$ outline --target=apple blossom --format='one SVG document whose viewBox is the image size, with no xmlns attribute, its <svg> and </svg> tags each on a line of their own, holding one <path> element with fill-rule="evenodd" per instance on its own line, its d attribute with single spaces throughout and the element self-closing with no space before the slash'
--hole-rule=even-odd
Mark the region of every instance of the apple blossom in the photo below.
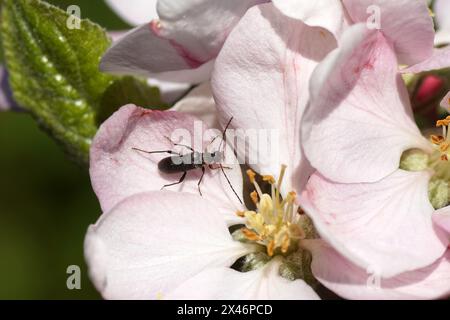
<svg viewBox="0 0 450 320">
<path fill-rule="evenodd" d="M 282 253 L 297 249 L 297 241 L 303 238 L 310 229 L 309 221 L 297 215 L 293 195 L 288 195 L 282 203 L 275 189 L 274 177 L 266 177 L 272 184 L 272 196 L 262 193 L 257 183 L 253 180 L 258 193 L 253 198 L 257 207 L 256 211 L 247 210 L 239 203 L 219 172 L 208 171 L 203 181 L 206 187 L 202 197 L 198 194 L 197 187 L 198 174 L 194 172 L 183 184 L 172 190 L 160 190 L 161 186 L 173 181 L 173 176 L 159 174 L 157 167 L 158 155 L 144 155 L 131 149 L 136 146 L 148 150 L 161 150 L 173 147 L 163 136 L 170 136 L 175 129 L 183 128 L 194 134 L 195 118 L 189 115 L 172 111 L 162 112 L 145 110 L 131 105 L 122 108 L 103 124 L 94 140 L 91 151 L 91 175 L 93 187 L 105 212 L 96 224 L 90 227 L 85 242 L 85 253 L 93 282 L 106 299 L 176 299 L 180 298 L 265 299 L 318 299 L 317 295 L 301 278 L 289 279 L 281 277 L 278 270 L 285 264 Z M 261 234 L 253 235 L 249 229 L 244 229 L 245 242 L 234 240 L 226 226 L 245 222 L 249 228 L 260 227 Z M 254 259 L 252 271 L 241 273 L 230 268 L 239 257 L 251 257 L 260 254 L 266 258 Z M 239 167 L 227 172 L 237 193 L 243 194 L 242 179 Z M 276 184 L 277 191 L 283 181 L 282 176 Z M 271 217 L 274 206 L 278 210 L 276 215 Z"/>
<path fill-rule="evenodd" d="M 222 219 L 221 225 L 246 224 L 246 228 L 241 230 L 241 240 L 253 243 L 263 249 L 270 262 L 255 258 L 253 263 L 264 266 L 243 274 L 230 269 L 230 260 L 237 259 L 238 255 L 228 254 L 229 259 L 219 265 L 212 262 L 207 266 L 187 266 L 187 271 L 196 268 L 197 275 L 192 272 L 169 284 L 170 288 L 164 289 L 163 296 L 169 298 L 184 297 L 191 292 L 185 288 L 195 287 L 198 297 L 231 298 L 260 297 L 301 299 L 317 297 L 301 279 L 307 271 L 303 265 L 308 265 L 308 258 L 302 258 L 303 252 L 298 246 L 298 242 L 306 237 L 315 237 L 307 216 L 298 214 L 299 209 L 292 186 L 294 179 L 291 172 L 281 162 L 272 164 L 263 177 L 273 187 L 270 193 L 264 193 L 254 178 L 252 170 L 247 173 L 256 190 L 251 196 L 257 208 L 254 212 L 241 206 L 228 186 L 220 184 L 221 175 L 208 172 L 202 183 L 207 186 L 202 198 L 198 196 L 197 184 L 189 180 L 177 187 L 179 192 L 157 191 L 163 185 L 172 182 L 174 178 L 158 173 L 157 161 L 161 156 L 146 156 L 132 151 L 133 146 L 148 150 L 169 150 L 172 145 L 162 137 L 168 136 L 177 128 L 192 128 L 193 118 L 187 114 L 150 112 L 127 105 L 103 124 L 92 145 L 90 170 L 93 187 L 105 213 L 96 227 L 91 228 L 86 239 L 86 254 L 94 282 L 105 297 L 155 297 L 156 291 L 147 296 L 140 288 L 166 286 L 166 282 L 154 285 L 150 276 L 135 274 L 144 279 L 141 284 L 134 281 L 127 264 L 140 263 L 137 259 L 123 259 L 120 268 L 115 262 L 104 267 L 101 262 L 120 251 L 124 255 L 133 254 L 135 258 L 139 251 L 143 259 L 151 260 L 153 255 L 151 251 L 130 250 L 109 239 L 110 230 L 114 229 L 120 240 L 128 239 L 127 230 L 133 230 L 133 226 L 124 226 L 121 221 L 104 228 L 102 220 L 108 220 L 112 212 L 138 194 L 153 192 L 156 201 L 165 194 L 173 193 L 171 205 L 153 213 L 144 211 L 140 214 L 164 216 L 166 211 L 182 212 L 183 216 L 191 217 L 192 223 L 199 224 L 188 205 L 193 199 L 187 202 L 182 199 L 188 193 L 199 203 L 212 203 L 216 213 L 208 212 L 204 214 L 216 215 Z M 217 73 L 213 79 L 214 91 L 220 103 L 218 119 L 233 118 L 233 127 L 239 129 L 251 128 L 256 122 L 245 123 L 256 104 L 240 109 L 232 109 L 234 101 L 239 102 L 235 108 L 239 108 L 246 101 L 243 96 L 235 96 L 228 94 L 243 88 L 240 82 L 229 82 L 235 71 L 245 78 L 244 69 L 223 70 L 226 66 L 233 67 L 234 49 L 254 38 L 253 46 L 248 46 L 240 57 L 247 60 L 249 71 L 258 63 L 272 63 L 272 74 L 267 74 L 267 86 L 275 85 L 281 89 L 273 103 L 279 103 L 279 108 L 273 113 L 265 114 L 264 124 L 267 128 L 284 129 L 284 137 L 294 136 L 296 128 L 308 99 L 307 83 L 312 70 L 323 57 L 336 46 L 335 41 L 318 29 L 308 27 L 301 22 L 285 17 L 270 5 L 260 5 L 249 10 L 238 26 L 230 35 L 217 61 Z M 176 245 L 170 238 L 148 232 L 140 238 L 143 243 L 160 242 L 160 255 Z M 283 161 L 297 166 L 301 152 L 297 139 L 286 144 Z M 287 291 L 282 295 L 262 294 L 247 286 L 252 283 L 264 288 L 267 284 Z M 260 82 L 256 73 L 254 79 L 249 72 L 245 89 L 250 99 Z M 232 178 L 232 184 L 243 199 L 242 178 Z M 288 69 L 280 70 L 276 67 L 281 64 L 296 65 L 300 70 L 292 74 Z M 227 285 L 230 291 L 210 285 L 205 286 L 205 282 L 223 283 L 224 279 L 230 281 Z M 173 266 L 166 272 L 176 272 L 183 273 L 184 265 L 174 261 Z M 266 52 L 268 56 L 262 56 L 260 61 L 252 59 L 253 53 Z M 186 229 L 195 234 L 203 234 L 190 224 Z M 302 99 L 299 103 L 289 100 L 289 93 Z M 271 26 L 290 23 L 290 28 L 282 29 Z M 205 100 L 193 97 L 187 100 L 196 104 Z M 301 261 L 289 262 L 287 255 L 296 257 Z M 102 286 L 104 282 L 116 284 L 120 280 L 120 286 Z M 256 250 L 242 251 L 241 245 L 238 254 L 244 255 Z M 287 128 L 283 128 L 283 118 L 291 123 Z M 284 114 L 284 104 L 289 105 L 288 114 Z M 146 274 L 152 269 L 141 267 L 142 272 Z M 308 48 L 311 43 L 317 44 L 313 51 Z M 160 229 L 170 229 L 158 221 Z M 123 217 L 130 217 L 125 211 L 132 209 L 126 206 Z M 192 173 L 196 182 L 200 176 L 196 173 Z M 238 295 L 239 291 L 244 289 L 247 295 Z M 129 291 L 136 286 L 136 296 Z M 281 277 L 277 274 L 280 269 L 286 278 Z M 185 246 L 179 250 L 193 251 Z M 209 239 L 205 236 L 202 241 L 209 243 Z M 113 271 L 119 268 L 123 269 L 121 273 Z M 182 99 L 177 108 L 185 103 Z M 205 93 L 209 88 L 204 84 Z M 174 225 L 172 234 L 177 232 Z M 255 129 L 267 129 L 263 126 Z M 288 39 L 305 39 L 301 41 Z"/>
<path fill-rule="evenodd" d="M 405 290 L 418 297 L 427 298 L 444 296 L 450 293 L 450 283 L 444 280 L 450 266 L 447 250 L 450 239 L 443 229 L 433 223 L 434 209 L 449 205 L 447 185 L 448 162 L 444 160 L 447 121 L 437 123 L 444 128 L 444 137 L 435 136 L 429 141 L 424 138 L 412 119 L 412 112 L 405 86 L 399 74 L 397 60 L 392 42 L 381 32 L 367 30 L 364 25 L 355 25 L 345 34 L 340 48 L 331 53 L 316 69 L 311 81 L 311 102 L 303 119 L 302 136 L 305 153 L 312 166 L 317 170 L 311 177 L 301 197 L 302 206 L 311 217 L 321 237 L 333 246 L 342 256 L 338 258 L 329 253 L 323 256 L 339 265 L 341 261 L 353 266 L 355 278 L 348 278 L 351 284 L 338 282 L 342 281 L 342 275 L 332 274 L 320 264 L 320 254 L 312 254 L 320 266 L 313 264 L 313 272 L 320 281 L 339 294 L 345 297 L 356 297 L 361 293 L 357 287 L 366 291 L 361 279 L 355 280 L 372 269 L 381 278 L 386 288 L 396 287 L 396 295 Z M 407 70 L 419 71 L 450 65 L 447 53 L 442 52 Z M 431 287 L 435 290 L 424 290 Z"/>
</svg>

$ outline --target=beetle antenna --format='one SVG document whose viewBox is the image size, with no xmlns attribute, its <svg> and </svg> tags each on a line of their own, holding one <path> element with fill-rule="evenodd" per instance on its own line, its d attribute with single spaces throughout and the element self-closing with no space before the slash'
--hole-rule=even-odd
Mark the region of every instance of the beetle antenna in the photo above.
<svg viewBox="0 0 450 320">
<path fill-rule="evenodd" d="M 228 177 L 225 172 L 224 168 L 223 168 L 222 164 L 219 164 L 221 170 L 227 181 L 233 192 L 236 196 L 241 204 L 243 204 L 243 202 L 235 190 L 230 181 Z"/>
<path fill-rule="evenodd" d="M 233 119 L 233 116 L 232 116 L 225 127 L 222 134 L 222 140 L 219 146 L 219 150 L 220 150 L 223 144 L 226 139 L 226 132 L 231 123 Z"/>
</svg>

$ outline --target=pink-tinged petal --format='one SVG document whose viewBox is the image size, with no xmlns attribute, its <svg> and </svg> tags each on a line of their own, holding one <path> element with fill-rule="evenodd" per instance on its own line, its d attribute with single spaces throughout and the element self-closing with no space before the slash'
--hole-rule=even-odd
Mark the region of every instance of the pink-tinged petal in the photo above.
<svg viewBox="0 0 450 320">
<path fill-rule="evenodd" d="M 160 24 L 157 31 L 163 38 L 170 39 L 174 44 L 178 45 L 194 60 L 202 63 L 216 57 L 229 33 L 249 8 L 260 3 L 268 2 L 268 0 L 189 0 L 185 1 L 173 0 L 159 0 L 157 8 L 160 19 Z"/>
<path fill-rule="evenodd" d="M 432 222 L 432 214 L 434 210 L 428 199 L 428 185 L 430 173 L 424 171 L 420 172 L 410 172 L 399 170 L 377 183 L 359 184 L 337 184 L 326 179 L 318 174 L 314 174 L 310 179 L 300 200 L 303 207 L 312 219 L 319 234 L 339 252 L 354 263 L 363 268 L 370 268 L 376 270 L 382 277 L 390 277 L 426 266 L 432 263 L 441 256 L 448 246 L 449 241 L 442 231 L 437 229 Z"/>
<path fill-rule="evenodd" d="M 136 28 L 121 36 L 117 36 L 115 41 L 102 58 L 99 66 L 102 71 L 120 75 L 125 74 L 131 74 L 144 76 L 163 81 L 177 82 L 182 83 L 199 83 L 209 79 L 215 61 L 210 61 L 193 69 L 189 61 L 175 49 L 168 40 L 159 37 L 154 34 L 151 28 L 152 24 L 147 24 Z"/>
<path fill-rule="evenodd" d="M 408 93 L 401 77 L 397 71 L 398 64 L 394 52 L 385 37 L 379 31 L 368 31 L 363 24 L 352 26 L 344 35 L 340 48 L 332 52 L 315 70 L 311 80 L 311 102 L 304 116 L 302 125 L 303 145 L 306 156 L 314 168 L 330 179 L 339 182 L 351 183 L 356 182 L 375 182 L 399 168 L 400 157 L 405 150 L 416 148 L 432 151 L 430 144 L 421 134 L 413 119 Z"/>
<path fill-rule="evenodd" d="M 97 223 L 89 228 L 85 241 L 85 255 L 90 271 L 91 279 L 104 298 L 111 299 L 157 299 L 198 273 L 208 268 L 229 267 L 240 257 L 250 252 L 252 248 L 233 240 L 222 216 L 213 205 L 199 196 L 168 191 L 158 191 L 131 196 L 103 215 Z"/>
<path fill-rule="evenodd" d="M 431 56 L 434 45 L 434 28 L 432 19 L 425 1 L 421 0 L 343 0 L 344 5 L 353 22 L 358 23 L 363 23 L 372 22 L 373 15 L 378 15 L 380 24 L 378 27 L 388 39 L 392 42 L 400 63 L 409 65 L 418 63 L 426 59 Z"/>
<path fill-rule="evenodd" d="M 8 78 L 8 74 L 6 70 L 3 66 L 0 66 L 0 111 L 3 111 L 15 109 L 19 109 L 18 105 L 17 104 L 14 100 L 12 94 L 11 89 L 9 85 Z"/>
<path fill-rule="evenodd" d="M 313 259 L 311 267 L 314 275 L 321 283 L 334 292 L 344 298 L 349 299 L 382 299 L 386 300 L 403 299 L 436 299 L 448 297 L 450 294 L 450 250 L 430 265 L 423 268 L 404 273 L 395 277 L 388 279 L 381 279 L 375 270 L 369 269 L 365 270 L 358 267 L 343 257 L 330 246 L 319 240 L 315 241 L 311 241 L 305 246 L 312 251 Z M 395 259 L 402 259 L 401 255 Z"/>
<path fill-rule="evenodd" d="M 431 57 L 420 63 L 412 66 L 408 68 L 402 70 L 402 73 L 418 73 L 427 71 L 436 70 L 447 68 L 450 68 L 450 46 L 440 49 L 436 49 Z"/>
<path fill-rule="evenodd" d="M 340 0 L 326 0 L 304 1 L 273 0 L 274 5 L 284 14 L 289 17 L 303 21 L 306 24 L 313 27 L 321 27 L 329 31 L 334 35 L 338 37 L 342 31 L 344 23 L 344 11 Z"/>
<path fill-rule="evenodd" d="M 156 86 L 160 89 L 162 100 L 170 104 L 174 102 L 180 98 L 189 88 L 192 84 L 180 82 L 183 80 L 194 83 L 204 81 L 201 79 L 205 79 L 209 78 L 210 70 L 206 70 L 206 66 L 201 68 L 201 70 L 196 70 L 174 71 L 173 74 L 159 74 L 148 79 L 148 84 L 152 86 Z M 108 34 L 114 42 L 118 41 L 124 37 L 127 32 L 116 31 L 118 32 L 108 32 Z M 202 74 L 204 68 L 205 70 L 206 72 Z M 167 77 L 168 81 L 163 79 Z"/>
<path fill-rule="evenodd" d="M 449 16 L 450 10 L 450 2 L 447 0 L 435 0 L 433 4 L 433 13 L 435 14 L 435 18 L 439 29 L 444 29 L 448 31 L 450 31 L 450 20 L 448 14 Z"/>
<path fill-rule="evenodd" d="M 445 109 L 449 112 L 450 112 L 450 91 L 443 99 L 440 105 L 441 107 Z"/>
<path fill-rule="evenodd" d="M 243 273 L 227 268 L 222 268 L 208 269 L 191 278 L 171 292 L 168 297 L 169 299 L 184 300 L 188 299 L 191 300 L 316 300 L 320 299 L 313 289 L 302 280 L 291 281 L 281 277 L 279 274 L 280 260 L 273 260 L 263 267 L 253 271 Z"/>
<path fill-rule="evenodd" d="M 206 82 L 191 90 L 188 95 L 182 99 L 171 108 L 171 110 L 176 111 L 187 113 L 192 115 L 203 121 L 209 128 L 220 128 L 216 106 L 211 90 L 211 86 L 209 82 Z"/>
<path fill-rule="evenodd" d="M 128 23 L 133 26 L 138 26 L 158 17 L 156 8 L 157 0 L 126 0 L 128 1 L 120 0 L 106 0 L 106 3 L 124 20 Z"/>
<path fill-rule="evenodd" d="M 435 35 L 435 45 L 438 46 L 446 45 L 450 44 L 450 31 L 439 30 L 441 31 L 437 31 Z"/>
<path fill-rule="evenodd" d="M 446 231 L 449 237 L 450 237 L 450 207 L 444 207 L 444 208 L 437 210 L 433 215 L 433 221 L 440 227 Z"/>
<path fill-rule="evenodd" d="M 194 68 L 187 59 L 181 55 L 177 49 L 167 40 L 155 35 L 150 24 L 145 24 L 132 30 L 115 42 L 102 58 L 100 65 L 102 71 L 118 74 L 136 74 L 144 76 L 148 76 L 152 73 L 171 71 Z"/>
<path fill-rule="evenodd" d="M 437 23 L 438 31 L 435 37 L 435 45 L 450 44 L 450 21 L 449 17 L 450 7 L 450 1 L 446 0 L 435 0 L 433 4 L 433 11 L 435 15 L 435 19 Z"/>
<path fill-rule="evenodd" d="M 187 93 L 191 86 L 191 84 L 187 83 L 183 83 L 160 80 L 153 78 L 148 78 L 147 81 L 150 86 L 156 86 L 160 90 L 161 98 L 163 101 L 169 104 L 172 104 L 180 99 L 184 95 Z"/>
<path fill-rule="evenodd" d="M 158 162 L 162 159 L 171 155 L 165 153 L 157 154 L 148 154 L 132 149 L 137 148 L 148 151 L 157 151 L 172 150 L 185 154 L 192 152 L 187 148 L 179 146 L 175 147 L 166 137 L 189 146 L 200 152 L 209 144 L 210 138 L 206 128 L 201 121 L 190 115 L 184 113 L 171 111 L 163 112 L 139 108 L 133 105 L 128 105 L 120 109 L 101 126 L 91 146 L 90 161 L 90 173 L 93 188 L 99 199 L 103 211 L 108 211 L 119 202 L 131 195 L 148 191 L 159 190 L 165 185 L 179 181 L 183 172 L 172 174 L 162 174 L 158 169 Z M 217 208 L 224 214 L 229 221 L 242 221 L 234 214 L 241 206 L 238 199 L 224 179 L 223 174 L 220 170 L 211 170 L 207 168 L 201 184 L 201 190 L 204 198 L 214 203 Z M 197 169 L 188 172 L 187 176 L 184 182 L 178 185 L 169 187 L 168 190 L 199 195 L 197 184 L 201 176 L 201 170 Z M 238 166 L 231 170 L 225 170 L 227 175 L 233 178 L 232 186 L 242 199 L 242 176 Z M 203 142 L 202 134 L 206 135 Z M 184 140 L 179 141 L 182 135 Z M 216 135 L 211 132 L 213 138 Z"/>
<path fill-rule="evenodd" d="M 184 1 L 172 0 L 159 0 L 157 6 L 158 14 L 160 18 L 135 29 L 110 48 L 104 56 L 101 63 L 102 70 L 117 73 L 133 73 L 146 74 L 180 70 L 197 69 L 217 56 L 229 33 L 244 14 L 248 8 L 259 3 L 266 2 L 268 0 L 188 0 Z"/>
<path fill-rule="evenodd" d="M 301 152 L 299 134 L 301 117 L 309 98 L 308 83 L 311 73 L 319 61 L 337 45 L 333 36 L 319 28 L 310 28 L 301 21 L 289 18 L 280 13 L 272 4 L 265 4 L 251 8 L 230 35 L 221 53 L 217 59 L 212 79 L 212 85 L 222 123 L 233 117 L 232 127 L 239 129 L 235 132 L 240 142 L 237 147 L 240 157 L 247 156 L 247 161 L 258 173 L 278 175 L 281 163 L 288 164 L 289 176 L 300 185 L 311 171 Z M 244 148 L 243 142 L 246 137 L 248 142 Z"/>
</svg>

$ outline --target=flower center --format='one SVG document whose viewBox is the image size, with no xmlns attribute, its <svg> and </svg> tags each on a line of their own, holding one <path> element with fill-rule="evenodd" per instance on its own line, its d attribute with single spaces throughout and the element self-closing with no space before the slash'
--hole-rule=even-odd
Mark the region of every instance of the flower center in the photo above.
<svg viewBox="0 0 450 320">
<path fill-rule="evenodd" d="M 262 177 L 264 181 L 270 183 L 271 187 L 271 194 L 263 193 L 255 178 L 256 174 L 251 170 L 247 170 L 247 175 L 251 183 L 254 185 L 255 189 L 250 195 L 252 200 L 256 206 L 256 210 L 246 211 L 236 213 L 240 216 L 246 218 L 246 227 L 242 228 L 241 231 L 247 240 L 253 242 L 260 244 L 266 247 L 267 254 L 271 257 L 277 254 L 281 254 L 285 255 L 298 249 L 298 242 L 306 237 L 303 215 L 298 213 L 298 207 L 295 203 L 296 193 L 291 190 L 284 199 L 280 194 L 280 190 L 286 170 L 286 166 L 282 165 L 278 181 L 272 176 L 267 175 Z"/>
<path fill-rule="evenodd" d="M 430 180 L 428 188 L 429 199 L 434 208 L 437 209 L 444 207 L 450 204 L 450 164 L 449 160 L 450 154 L 450 136 L 448 128 L 450 124 L 450 116 L 448 116 L 444 119 L 436 121 L 436 127 L 442 127 L 442 135 L 430 135 L 430 141 L 435 150 L 433 153 L 429 154 L 417 149 L 412 149 L 403 153 L 400 163 L 400 168 L 409 171 L 420 171 L 430 169 L 433 171 L 433 175 Z"/>
</svg>

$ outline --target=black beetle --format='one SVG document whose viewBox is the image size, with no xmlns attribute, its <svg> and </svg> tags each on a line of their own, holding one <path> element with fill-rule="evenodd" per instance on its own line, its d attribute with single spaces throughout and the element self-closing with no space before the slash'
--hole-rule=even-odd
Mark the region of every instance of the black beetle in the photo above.
<svg viewBox="0 0 450 320">
<path fill-rule="evenodd" d="M 196 151 L 191 147 L 186 145 L 171 142 L 176 146 L 182 146 L 190 150 L 191 152 L 184 155 L 171 150 L 153 151 L 147 151 L 137 148 L 131 148 L 134 150 L 149 154 L 166 153 L 171 155 L 171 156 L 164 158 L 158 162 L 158 170 L 163 173 L 169 174 L 182 173 L 181 178 L 176 182 L 170 184 L 164 185 L 161 189 L 183 183 L 186 177 L 188 171 L 199 169 L 202 169 L 202 174 L 198 182 L 198 190 L 201 196 L 202 194 L 200 186 L 207 167 L 210 169 L 216 169 L 220 168 L 232 190 L 240 202 L 242 203 L 242 201 L 232 185 L 224 170 L 225 167 L 222 164 L 224 153 L 221 151 L 207 152 L 206 149 L 203 153 Z M 231 117 L 222 134 L 222 140 L 219 146 L 219 150 L 225 140 L 226 131 L 231 123 L 233 117 Z M 218 137 L 216 137 L 209 143 L 211 144 Z M 218 168 L 215 168 L 214 165 L 218 165 Z"/>
</svg>

